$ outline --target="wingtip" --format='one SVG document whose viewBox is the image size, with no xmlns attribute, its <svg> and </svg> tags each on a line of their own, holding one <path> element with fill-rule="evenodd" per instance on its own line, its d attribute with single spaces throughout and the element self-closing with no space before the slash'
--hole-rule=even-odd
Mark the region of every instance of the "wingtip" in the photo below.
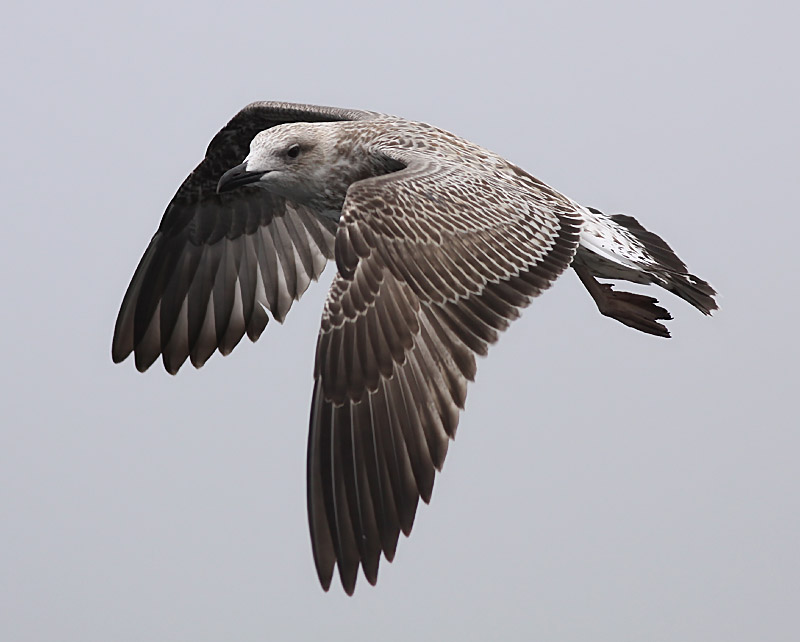
<svg viewBox="0 0 800 642">
<path fill-rule="evenodd" d="M 316 570 L 319 582 L 325 592 L 328 592 L 331 586 L 335 564 L 332 560 L 330 564 L 323 565 L 319 559 L 318 559 L 316 550 L 311 550 L 313 551 Z"/>
<path fill-rule="evenodd" d="M 356 587 L 359 569 L 361 565 L 358 559 L 351 560 L 342 565 L 342 559 L 337 559 L 336 565 L 340 581 L 345 592 L 348 596 L 352 596 Z"/>
<path fill-rule="evenodd" d="M 138 372 L 143 373 L 147 371 L 152 364 L 154 362 L 152 361 L 149 362 L 140 360 L 135 358 L 135 366 Z"/>
<path fill-rule="evenodd" d="M 342 585 L 344 590 L 347 595 L 352 597 L 354 593 L 356 585 L 357 579 L 357 566 L 354 572 L 350 573 L 345 577 L 344 573 L 340 573 L 341 577 Z"/>
</svg>

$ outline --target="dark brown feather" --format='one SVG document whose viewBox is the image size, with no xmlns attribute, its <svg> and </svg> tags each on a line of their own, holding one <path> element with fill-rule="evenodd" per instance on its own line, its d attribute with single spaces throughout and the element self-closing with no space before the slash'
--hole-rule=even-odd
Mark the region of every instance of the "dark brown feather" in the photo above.
<svg viewBox="0 0 800 642">
<path fill-rule="evenodd" d="M 337 121 L 373 118 L 375 114 L 353 110 L 263 102 L 247 105 L 212 139 L 202 162 L 190 173 L 168 205 L 158 229 L 137 268 L 121 305 L 112 342 L 112 359 L 118 363 L 134 352 L 137 369 L 144 371 L 162 354 L 166 369 L 174 374 L 185 360 L 187 348 L 195 366 L 201 367 L 214 351 L 230 352 L 245 333 L 255 341 L 268 323 L 261 305 L 268 307 L 275 318 L 282 322 L 293 301 L 302 295 L 310 280 L 318 277 L 333 254 L 333 235 L 330 222 L 263 190 L 248 185 L 219 195 L 216 190 L 220 175 L 245 159 L 252 139 L 259 132 L 284 123 Z M 182 314 L 186 315 L 187 337 L 171 337 Z M 254 268 L 260 270 L 264 301 L 256 291 Z M 250 242 L 256 251 L 257 268 L 251 263 Z M 231 325 L 231 312 L 238 316 Z M 214 340 L 206 330 L 213 330 Z"/>
</svg>

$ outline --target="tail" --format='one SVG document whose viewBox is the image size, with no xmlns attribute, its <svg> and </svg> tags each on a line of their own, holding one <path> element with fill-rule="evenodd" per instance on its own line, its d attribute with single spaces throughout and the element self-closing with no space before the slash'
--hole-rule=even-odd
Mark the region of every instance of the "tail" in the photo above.
<svg viewBox="0 0 800 642">
<path fill-rule="evenodd" d="M 687 266 L 661 237 L 645 229 L 635 218 L 620 214 L 607 216 L 595 208 L 588 208 L 590 214 L 587 218 L 580 247 L 573 263 L 573 267 L 584 285 L 592 296 L 602 314 L 643 332 L 664 337 L 671 336 L 662 321 L 672 319 L 668 311 L 658 305 L 655 298 L 623 291 L 615 291 L 611 285 L 599 283 L 596 279 L 618 279 L 647 284 L 656 284 L 680 297 L 707 315 L 718 307 L 714 297 L 717 293 L 707 282 L 688 272 Z"/>
<path fill-rule="evenodd" d="M 630 216 L 619 214 L 609 216 L 613 221 L 626 229 L 641 242 L 645 249 L 658 263 L 661 268 L 654 276 L 659 277 L 655 280 L 660 286 L 675 294 L 689 303 L 706 315 L 710 315 L 718 306 L 714 298 L 717 293 L 709 283 L 688 272 L 687 267 L 664 240 L 659 236 L 643 227 L 636 219 Z"/>
</svg>

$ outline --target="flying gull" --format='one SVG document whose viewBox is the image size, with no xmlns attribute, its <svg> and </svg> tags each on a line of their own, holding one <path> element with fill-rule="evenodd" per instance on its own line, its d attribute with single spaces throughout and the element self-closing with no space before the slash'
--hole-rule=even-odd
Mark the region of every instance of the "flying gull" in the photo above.
<svg viewBox="0 0 800 642">
<path fill-rule="evenodd" d="M 211 141 L 204 159 L 177 190 L 136 270 L 121 305 L 113 337 L 112 359 L 118 363 L 133 353 L 137 369 L 144 372 L 160 356 L 167 371 L 175 375 L 187 359 L 199 369 L 216 350 L 228 355 L 245 335 L 257 341 L 271 317 L 282 323 L 291 306 L 334 258 L 338 270 L 325 303 L 317 344 L 307 461 L 307 506 L 314 559 L 321 584 L 327 591 L 336 565 L 346 593 L 353 594 L 359 565 L 370 584 L 376 583 L 380 556 L 393 560 L 400 532 L 410 534 L 419 499 L 430 501 L 436 471 L 441 469 L 476 369 L 476 355 L 484 355 L 513 318 L 570 266 L 575 270 L 602 314 L 648 334 L 670 336 L 662 321 L 672 318 L 652 297 L 612 289 L 597 278 L 658 285 L 682 298 L 707 315 L 716 308 L 712 286 L 693 275 L 665 242 L 629 216 L 605 214 L 582 206 L 492 152 L 430 125 L 372 112 L 276 102 L 256 102 L 242 109 Z"/>
</svg>

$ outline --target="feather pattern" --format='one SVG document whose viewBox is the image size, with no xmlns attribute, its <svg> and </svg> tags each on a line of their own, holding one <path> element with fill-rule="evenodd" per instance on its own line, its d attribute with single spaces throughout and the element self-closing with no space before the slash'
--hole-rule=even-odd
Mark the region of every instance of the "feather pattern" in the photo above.
<svg viewBox="0 0 800 642">
<path fill-rule="evenodd" d="M 120 362 L 133 352 L 138 370 L 145 371 L 160 355 L 168 372 L 176 373 L 189 356 L 194 366 L 201 367 L 216 350 L 228 355 L 245 334 L 255 342 L 269 322 L 264 307 L 281 323 L 294 302 L 303 294 L 312 280 L 316 280 L 333 254 L 334 237 L 329 224 L 319 219 L 314 211 L 250 185 L 233 192 L 217 193 L 217 184 L 221 175 L 245 156 L 256 133 L 292 121 L 318 122 L 372 118 L 370 112 L 263 102 L 246 106 L 213 138 L 201 163 L 185 180 L 168 206 L 160 224 L 134 274 L 119 311 L 112 346 L 113 362 Z"/>
<path fill-rule="evenodd" d="M 581 236 L 581 243 L 572 266 L 593 298 L 602 314 L 643 332 L 669 338 L 670 333 L 662 321 L 673 318 L 666 309 L 658 305 L 656 298 L 628 292 L 614 290 L 611 285 L 598 283 L 596 279 L 624 280 L 644 284 L 655 284 L 679 296 L 706 315 L 717 309 L 716 292 L 707 282 L 688 272 L 687 266 L 661 237 L 643 227 L 635 218 L 620 214 L 607 216 L 595 208 L 586 208 L 585 221 Z"/>
<path fill-rule="evenodd" d="M 596 279 L 619 279 L 662 286 L 707 314 L 716 308 L 712 286 L 691 274 L 665 241 L 630 217 L 584 208 L 496 154 L 438 128 L 382 114 L 317 106 L 264 102 L 246 106 L 210 141 L 205 158 L 179 188 L 139 263 L 120 307 L 111 354 L 116 363 L 133 353 L 137 369 L 144 371 L 160 356 L 167 371 L 175 374 L 188 359 L 198 369 L 217 351 L 228 355 L 246 335 L 255 342 L 272 317 L 282 323 L 293 304 L 334 258 L 338 271 L 327 297 L 317 341 L 307 455 L 307 506 L 313 554 L 320 582 L 327 591 L 337 568 L 345 592 L 353 593 L 360 568 L 371 584 L 376 583 L 381 557 L 393 561 L 401 533 L 410 534 L 420 499 L 429 502 L 477 369 L 476 355 L 484 355 L 521 311 L 571 265 L 604 314 L 645 333 L 670 336 L 662 321 L 671 317 L 652 297 L 616 291 Z M 229 191 L 217 192 L 227 176 Z"/>
<path fill-rule="evenodd" d="M 378 550 L 392 560 L 400 531 L 409 534 L 418 500 L 430 501 L 436 471 L 442 469 L 449 440 L 454 437 L 467 386 L 475 374 L 475 354 L 484 354 L 512 319 L 568 266 L 578 244 L 581 219 L 573 202 L 548 194 L 544 199 L 532 181 L 527 184 L 501 171 L 487 178 L 484 170 L 446 160 L 445 150 L 408 150 L 384 141 L 378 151 L 403 163 L 406 169 L 355 183 L 349 188 L 334 249 L 340 270 L 327 299 L 318 340 L 308 459 L 309 516 L 315 559 L 323 586 L 328 587 L 336 564 L 345 590 L 352 593 L 360 564 L 369 583 L 377 581 Z M 323 492 L 327 488 L 339 488 L 339 494 Z"/>
</svg>

